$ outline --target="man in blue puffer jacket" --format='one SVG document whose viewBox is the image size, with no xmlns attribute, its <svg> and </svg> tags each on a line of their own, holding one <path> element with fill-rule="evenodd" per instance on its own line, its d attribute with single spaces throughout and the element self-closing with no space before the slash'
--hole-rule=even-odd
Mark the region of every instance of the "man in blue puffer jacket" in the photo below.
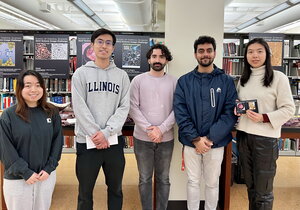
<svg viewBox="0 0 300 210">
<path fill-rule="evenodd" d="M 214 59 L 216 55 L 216 44 L 214 38 L 207 36 L 201 36 L 194 42 L 194 53 L 195 57 L 198 62 L 198 66 L 192 71 L 182 76 L 178 81 L 174 96 L 174 108 L 175 116 L 179 129 L 179 140 L 184 146 L 184 160 L 188 178 L 187 191 L 188 210 L 199 210 L 200 196 L 200 179 L 202 175 L 205 181 L 205 210 L 216 209 L 218 201 L 219 187 L 219 178 L 221 170 L 221 165 L 223 158 L 224 148 L 232 139 L 231 131 L 235 124 L 237 119 L 233 112 L 237 95 L 233 79 L 213 64 Z"/>
</svg>

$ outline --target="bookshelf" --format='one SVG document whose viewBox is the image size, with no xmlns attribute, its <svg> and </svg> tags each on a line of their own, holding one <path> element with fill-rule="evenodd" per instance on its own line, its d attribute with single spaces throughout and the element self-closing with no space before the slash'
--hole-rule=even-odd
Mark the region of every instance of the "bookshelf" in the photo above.
<svg viewBox="0 0 300 210">
<path fill-rule="evenodd" d="M 249 40 L 249 33 L 224 33 L 223 56 L 224 61 L 223 65 L 223 69 L 229 74 L 234 75 L 238 75 L 234 72 L 241 73 L 239 68 L 242 68 L 242 62 L 244 58 L 243 53 L 244 53 L 245 45 Z M 300 78 L 300 34 L 284 34 L 284 40 L 282 48 L 283 53 L 282 54 L 283 63 L 284 67 L 283 72 L 288 76 Z M 241 65 L 232 65 L 232 63 L 237 63 Z"/>
</svg>

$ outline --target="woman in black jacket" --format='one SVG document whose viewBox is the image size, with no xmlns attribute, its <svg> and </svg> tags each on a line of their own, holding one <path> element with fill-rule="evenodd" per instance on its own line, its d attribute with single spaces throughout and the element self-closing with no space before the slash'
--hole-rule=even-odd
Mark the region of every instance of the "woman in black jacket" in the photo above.
<svg viewBox="0 0 300 210">
<path fill-rule="evenodd" d="M 61 124 L 61 120 L 57 110 L 54 106 L 46 102 L 46 93 L 44 81 L 40 74 L 36 71 L 28 70 L 20 74 L 17 83 L 16 92 L 17 104 L 5 110 L 1 116 L 0 121 L 0 148 L 1 160 L 5 167 L 4 174 L 3 190 L 5 201 L 9 210 L 29 209 L 40 210 L 46 210 L 50 208 L 52 195 L 56 179 L 56 175 L 55 171 L 61 156 L 63 142 L 63 138 Z"/>
</svg>

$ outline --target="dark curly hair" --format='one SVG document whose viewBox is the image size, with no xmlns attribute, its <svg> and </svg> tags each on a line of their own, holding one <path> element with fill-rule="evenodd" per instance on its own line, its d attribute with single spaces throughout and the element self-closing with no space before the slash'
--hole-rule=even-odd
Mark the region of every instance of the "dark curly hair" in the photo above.
<svg viewBox="0 0 300 210">
<path fill-rule="evenodd" d="M 171 61 L 173 58 L 169 50 L 165 45 L 161 44 L 156 44 L 152 46 L 149 50 L 146 55 L 147 59 L 151 59 L 150 58 L 152 54 L 154 49 L 160 49 L 162 53 L 166 58 L 167 61 Z"/>
<path fill-rule="evenodd" d="M 216 50 L 216 42 L 214 38 L 209 36 L 199 36 L 199 37 L 196 41 L 195 39 L 194 46 L 194 53 L 197 53 L 197 49 L 198 45 L 208 43 L 208 44 L 212 44 L 214 51 Z"/>
</svg>

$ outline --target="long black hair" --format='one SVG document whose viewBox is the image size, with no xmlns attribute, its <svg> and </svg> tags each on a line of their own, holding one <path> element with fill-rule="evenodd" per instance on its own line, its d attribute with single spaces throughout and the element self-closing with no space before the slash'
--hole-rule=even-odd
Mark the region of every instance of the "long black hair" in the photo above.
<svg viewBox="0 0 300 210">
<path fill-rule="evenodd" d="M 240 82 L 243 87 L 248 81 L 252 72 L 250 68 L 251 66 L 248 62 L 247 57 L 247 53 L 249 46 L 256 43 L 260 44 L 265 48 L 266 54 L 266 59 L 264 64 L 265 66 L 265 73 L 262 83 L 263 81 L 263 86 L 267 87 L 271 85 L 271 83 L 273 80 L 273 74 L 274 76 L 273 69 L 271 63 L 271 55 L 269 46 L 265 40 L 261 38 L 257 38 L 250 40 L 246 47 L 244 54 L 244 67 Z"/>
</svg>

